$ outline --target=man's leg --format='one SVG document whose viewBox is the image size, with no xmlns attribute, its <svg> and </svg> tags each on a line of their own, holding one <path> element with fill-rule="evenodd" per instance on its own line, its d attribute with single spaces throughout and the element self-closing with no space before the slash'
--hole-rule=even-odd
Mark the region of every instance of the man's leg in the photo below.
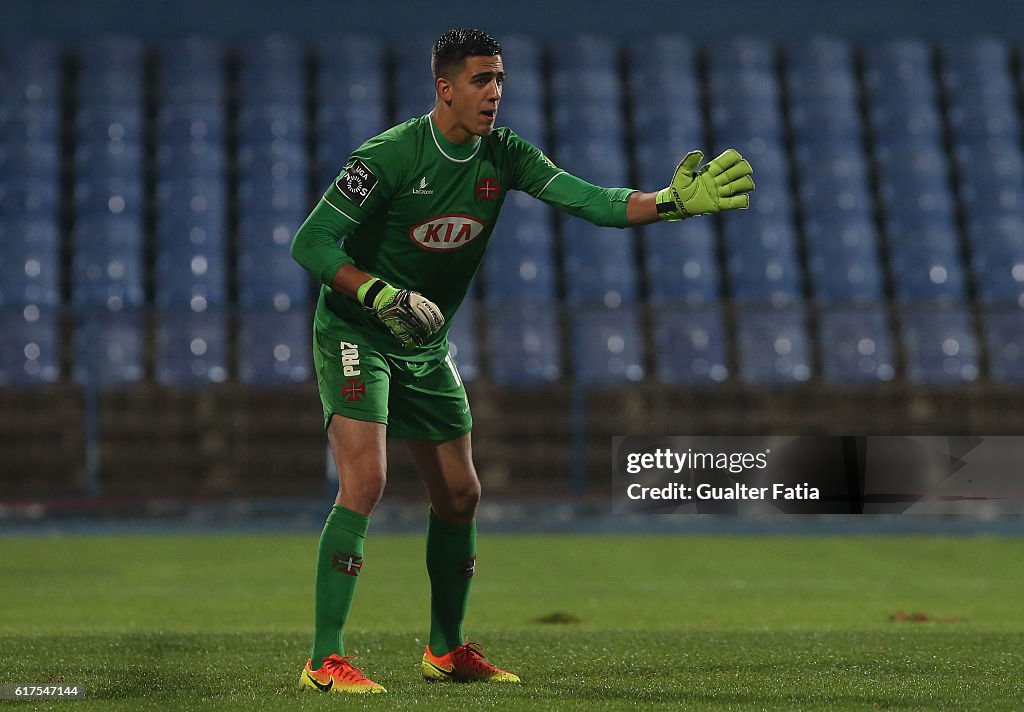
<svg viewBox="0 0 1024 712">
<path fill-rule="evenodd" d="M 497 668 L 486 661 L 477 646 L 465 644 L 462 628 L 476 563 L 476 510 L 480 497 L 480 484 L 472 462 L 471 439 L 469 434 L 447 441 L 407 440 L 408 447 L 427 488 L 431 502 L 428 527 L 426 561 L 431 584 L 431 627 L 428 647 L 422 664 L 424 676 L 431 680 L 490 681 L 519 682 L 518 677 Z"/>
<path fill-rule="evenodd" d="M 472 577 L 475 571 L 476 539 L 475 513 L 480 496 L 480 485 L 472 460 L 470 434 L 457 439 L 440 442 L 410 439 L 407 444 L 429 493 L 431 504 L 428 527 L 426 561 L 432 589 L 430 647 L 435 654 L 443 655 L 463 643 L 462 622 L 465 616 Z"/>
<path fill-rule="evenodd" d="M 315 671 L 331 656 L 344 657 L 343 631 L 363 562 L 363 546 L 371 515 L 383 492 L 386 479 L 386 425 L 350 419 L 336 414 L 332 418 L 327 432 L 331 449 L 339 475 L 339 493 L 322 533 L 318 549 L 315 597 L 315 636 L 309 669 Z M 376 691 L 362 689 L 359 682 L 355 691 Z"/>
</svg>

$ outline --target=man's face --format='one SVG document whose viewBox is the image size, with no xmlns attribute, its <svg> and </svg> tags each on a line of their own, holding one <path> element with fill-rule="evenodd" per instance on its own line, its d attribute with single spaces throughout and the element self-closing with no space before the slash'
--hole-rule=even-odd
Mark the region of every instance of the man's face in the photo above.
<svg viewBox="0 0 1024 712">
<path fill-rule="evenodd" d="M 462 71 L 451 81 L 439 80 L 438 89 L 443 100 L 450 105 L 458 126 L 470 135 L 485 136 L 494 130 L 497 109 L 500 102 L 504 77 L 503 63 L 499 54 L 494 56 L 472 56 L 466 58 Z"/>
</svg>

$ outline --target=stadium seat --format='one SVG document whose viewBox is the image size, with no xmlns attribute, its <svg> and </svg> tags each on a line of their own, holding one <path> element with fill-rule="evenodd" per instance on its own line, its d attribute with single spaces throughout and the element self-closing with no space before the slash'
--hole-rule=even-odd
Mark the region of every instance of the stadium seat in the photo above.
<svg viewBox="0 0 1024 712">
<path fill-rule="evenodd" d="M 133 309 L 115 313 L 98 308 L 88 308 L 77 314 L 73 340 L 74 346 L 74 359 L 73 374 L 75 381 L 82 385 L 98 387 L 109 387 L 136 383 L 144 377 L 144 324 L 142 312 Z"/>
<path fill-rule="evenodd" d="M 974 136 L 1014 138 L 1019 130 L 1014 86 L 1011 74 L 1009 49 L 1003 41 L 991 37 L 946 43 L 941 50 L 942 63 L 941 78 L 949 104 L 947 115 L 956 140 Z"/>
<path fill-rule="evenodd" d="M 54 382 L 58 380 L 60 373 L 58 316 L 56 309 L 45 308 L 33 304 L 24 306 L 0 306 L 0 386 L 35 386 Z"/>
<path fill-rule="evenodd" d="M 556 295 L 556 263 L 554 257 L 554 239 L 549 225 L 545 222 L 521 222 L 508 215 L 503 215 L 490 244 L 487 257 L 483 264 L 483 276 L 487 303 L 492 304 L 521 300 L 554 300 Z"/>
<path fill-rule="evenodd" d="M 487 339 L 491 379 L 499 385 L 517 387 L 541 386 L 556 382 L 561 376 L 561 339 L 558 326 L 558 312 L 549 301 L 530 302 L 521 301 L 505 303 L 489 312 Z"/>
<path fill-rule="evenodd" d="M 29 41 L 7 38 L 0 48 L 0 107 L 38 107 L 56 110 L 60 106 L 62 73 L 59 45 L 55 41 L 38 39 Z"/>
<path fill-rule="evenodd" d="M 900 313 L 901 328 L 907 363 L 907 377 L 911 382 L 932 386 L 968 383 L 977 380 L 979 373 L 977 346 L 966 308 L 959 305 L 916 305 L 903 308 Z"/>
<path fill-rule="evenodd" d="M 395 124 L 424 115 L 432 109 L 436 96 L 430 68 L 430 60 L 433 42 L 427 41 L 402 42 L 396 49 L 395 58 L 396 86 L 403 87 L 396 98 L 395 113 L 390 123 Z"/>
<path fill-rule="evenodd" d="M 72 302 L 78 306 L 98 308 L 112 312 L 120 312 L 144 305 L 142 221 L 130 216 L 83 218 L 76 221 L 72 235 L 73 250 L 72 265 Z"/>
<path fill-rule="evenodd" d="M 33 304 L 37 305 L 56 306 L 60 300 L 60 242 L 57 222 L 53 219 L 7 220 L 0 219 L 0 306 Z"/>
<path fill-rule="evenodd" d="M 598 228 L 579 219 L 567 218 L 563 226 L 564 230 L 563 248 L 566 291 L 566 300 L 571 304 L 601 304 L 613 309 L 625 303 L 632 303 L 637 298 L 637 280 L 632 231 L 617 230 L 612 228 Z"/>
<path fill-rule="evenodd" d="M 727 339 L 720 307 L 716 304 L 697 306 L 690 304 L 669 302 L 652 306 L 651 313 L 656 374 L 659 381 L 666 384 L 694 387 L 709 386 L 726 381 L 729 374 L 727 362 Z"/>
<path fill-rule="evenodd" d="M 983 311 L 982 316 L 989 360 L 989 372 L 991 380 L 996 383 L 1017 384 L 1024 382 L 1024 308 L 1018 304 L 1008 307 L 990 307 Z"/>
<path fill-rule="evenodd" d="M 676 223 L 656 223 L 644 227 L 642 245 L 647 284 L 648 298 L 653 302 L 676 301 L 691 303 L 704 303 L 717 300 L 719 296 L 719 271 L 716 254 L 716 245 L 713 224 L 709 221 L 692 220 L 681 225 Z"/>
<path fill-rule="evenodd" d="M 881 304 L 838 305 L 819 310 L 818 317 L 823 380 L 831 384 L 848 385 L 891 382 L 895 377 L 894 352 L 885 309 Z"/>
<path fill-rule="evenodd" d="M 6 181 L 15 180 L 36 179 L 56 183 L 59 176 L 59 147 L 56 141 L 48 139 L 40 139 L 12 145 L 8 144 L 0 144 L 0 178 Z"/>
<path fill-rule="evenodd" d="M 159 64 L 160 68 L 158 90 L 161 106 L 223 105 L 226 100 L 226 54 L 224 44 L 219 40 L 208 37 L 194 36 L 167 42 L 159 50 Z"/>
<path fill-rule="evenodd" d="M 787 221 L 760 218 L 751 211 L 732 215 L 726 225 L 727 266 L 733 298 L 743 302 L 764 302 L 780 305 L 789 303 L 800 298 L 802 294 L 800 271 L 797 255 L 796 234 Z"/>
<path fill-rule="evenodd" d="M 798 303 L 787 307 L 775 308 L 758 305 L 740 305 L 736 312 L 736 338 L 739 361 L 739 377 L 744 383 L 767 386 L 786 386 L 806 382 L 812 377 L 811 347 L 805 322 L 804 307 Z"/>
<path fill-rule="evenodd" d="M 238 376 L 244 384 L 256 386 L 284 386 L 307 381 L 311 376 L 311 339 L 312 319 L 304 307 L 282 312 L 255 310 L 244 310 L 239 314 L 238 355 Z"/>
<path fill-rule="evenodd" d="M 80 109 L 104 106 L 117 106 L 128 110 L 141 109 L 144 97 L 144 52 L 142 42 L 134 37 L 105 37 L 83 41 L 79 47 L 79 69 L 77 79 L 77 93 Z"/>
<path fill-rule="evenodd" d="M 623 385 L 641 381 L 644 377 L 644 346 L 643 333 L 636 308 L 624 307 L 613 310 L 597 307 L 576 309 L 571 314 L 571 339 L 575 369 L 574 380 L 581 385 Z"/>
<path fill-rule="evenodd" d="M 480 364 L 478 356 L 478 340 L 475 303 L 471 295 L 467 295 L 452 323 L 448 334 L 449 346 L 449 353 L 455 364 L 455 371 L 460 379 L 467 383 L 477 380 L 480 375 Z"/>
<path fill-rule="evenodd" d="M 239 48 L 239 67 L 238 86 L 241 108 L 262 105 L 278 105 L 301 108 L 305 103 L 306 74 L 302 48 L 293 39 L 280 35 L 273 35 L 245 43 Z"/>
<path fill-rule="evenodd" d="M 163 385 L 175 387 L 202 387 L 224 382 L 228 376 L 228 344 L 225 314 L 220 310 L 203 313 L 192 313 L 180 310 L 164 310 L 159 313 L 156 330 L 156 379 Z"/>
</svg>

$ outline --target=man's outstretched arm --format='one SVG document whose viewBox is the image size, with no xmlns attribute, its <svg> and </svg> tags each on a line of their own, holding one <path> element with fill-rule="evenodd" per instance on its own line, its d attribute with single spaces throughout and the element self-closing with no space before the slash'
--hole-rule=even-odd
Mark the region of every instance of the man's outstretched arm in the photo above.
<svg viewBox="0 0 1024 712">
<path fill-rule="evenodd" d="M 575 176 L 562 172 L 553 177 L 537 197 L 551 205 L 600 226 L 623 227 L 653 223 L 659 220 L 675 221 L 690 217 L 749 207 L 749 192 L 754 188 L 751 165 L 731 148 L 701 168 L 703 153 L 693 150 L 679 163 L 668 186 L 657 192 L 643 192 L 621 188 L 604 188 L 593 185 Z"/>
</svg>

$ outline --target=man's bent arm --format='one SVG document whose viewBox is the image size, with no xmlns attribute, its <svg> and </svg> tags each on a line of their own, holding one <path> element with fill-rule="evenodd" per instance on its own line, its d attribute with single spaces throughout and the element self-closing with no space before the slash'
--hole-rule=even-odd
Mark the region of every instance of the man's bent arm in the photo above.
<svg viewBox="0 0 1024 712">
<path fill-rule="evenodd" d="M 353 265 L 353 260 L 341 248 L 338 243 L 347 233 L 351 225 L 337 215 L 335 210 L 321 200 L 294 236 L 290 251 L 292 258 L 334 291 L 355 299 L 358 288 L 372 277 Z"/>
</svg>

